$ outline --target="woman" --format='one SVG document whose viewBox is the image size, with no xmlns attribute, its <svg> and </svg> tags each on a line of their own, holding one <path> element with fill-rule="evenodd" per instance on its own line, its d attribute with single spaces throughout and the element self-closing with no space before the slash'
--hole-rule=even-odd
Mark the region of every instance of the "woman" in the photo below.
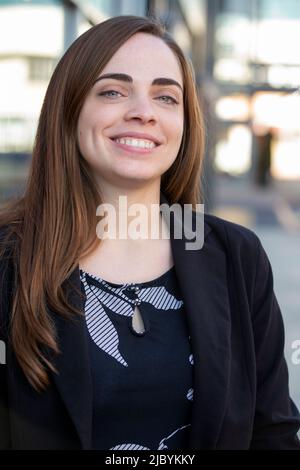
<svg viewBox="0 0 300 470">
<path fill-rule="evenodd" d="M 283 328 L 281 314 L 273 292 L 272 273 L 267 257 L 256 235 L 248 229 L 205 214 L 203 248 L 186 250 L 186 239 L 175 237 L 174 224 L 168 225 L 157 206 L 162 203 L 196 206 L 200 200 L 199 185 L 203 151 L 203 129 L 191 67 L 174 41 L 154 20 L 129 16 L 113 18 L 90 29 L 75 41 L 59 62 L 48 87 L 39 122 L 30 175 L 24 195 L 1 213 L 1 338 L 6 347 L 6 364 L 1 366 L 1 447 L 18 449 L 295 449 L 300 447 L 296 435 L 299 426 L 299 413 L 289 397 L 287 369 L 283 354 Z M 104 215 L 103 206 L 115 209 L 118 220 L 125 215 L 119 196 L 124 196 L 129 207 L 138 202 L 144 209 L 143 222 L 148 221 L 145 238 L 121 236 L 122 222 L 117 227 L 118 237 L 106 236 L 99 228 L 97 217 Z M 149 236 L 153 228 L 161 230 L 158 238 Z"/>
</svg>

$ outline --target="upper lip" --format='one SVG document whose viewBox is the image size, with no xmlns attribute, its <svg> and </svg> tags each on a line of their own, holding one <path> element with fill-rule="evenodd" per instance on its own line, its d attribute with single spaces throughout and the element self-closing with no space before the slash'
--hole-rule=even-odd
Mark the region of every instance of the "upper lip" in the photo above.
<svg viewBox="0 0 300 470">
<path fill-rule="evenodd" d="M 153 142 L 157 145 L 161 145 L 161 141 L 157 138 L 149 134 L 136 132 L 124 132 L 110 137 L 111 139 L 124 138 L 128 137 L 131 138 L 148 140 Z"/>
</svg>

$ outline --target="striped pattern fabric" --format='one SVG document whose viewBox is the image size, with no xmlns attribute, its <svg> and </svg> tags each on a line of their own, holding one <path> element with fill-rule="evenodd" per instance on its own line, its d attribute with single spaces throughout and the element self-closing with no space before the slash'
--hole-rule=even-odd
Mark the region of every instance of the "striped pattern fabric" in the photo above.
<svg viewBox="0 0 300 470">
<path fill-rule="evenodd" d="M 92 340 L 96 343 L 99 348 L 112 357 L 125 367 L 128 367 L 128 364 L 119 351 L 119 339 L 118 334 L 113 324 L 107 315 L 105 310 L 105 306 L 115 313 L 132 318 L 137 301 L 127 297 L 124 291 L 131 288 L 133 284 L 124 284 L 120 286 L 113 287 L 104 280 L 93 275 L 81 271 L 80 276 L 84 286 L 86 296 L 85 315 L 88 330 Z M 176 299 L 173 295 L 168 292 L 164 286 L 158 287 L 146 287 L 140 289 L 138 297 L 139 303 L 144 302 L 150 303 L 154 308 L 165 310 L 176 309 L 180 309 L 184 302 Z M 88 279 L 93 280 L 97 282 L 89 282 Z"/>
<path fill-rule="evenodd" d="M 99 277 L 86 272 L 80 269 L 80 278 L 86 295 L 85 310 L 86 323 L 91 345 L 94 343 L 98 348 L 125 368 L 131 368 L 128 372 L 120 372 L 117 379 L 118 387 L 122 390 L 132 390 L 134 379 L 132 373 L 137 366 L 133 359 L 134 355 L 127 358 L 128 351 L 124 346 L 127 337 L 118 338 L 121 331 L 125 334 L 124 328 L 117 330 L 113 322 L 118 315 L 133 320 L 135 310 L 137 305 L 141 305 L 141 316 L 148 321 L 144 332 L 147 336 L 144 345 L 146 349 L 146 354 L 149 354 L 149 345 L 154 346 L 152 332 L 155 331 L 155 341 L 160 341 L 157 319 L 161 316 L 156 317 L 155 328 L 151 328 L 151 323 L 146 315 L 150 305 L 157 311 L 170 311 L 171 319 L 176 320 L 169 323 L 165 314 L 160 317 L 165 319 L 160 334 L 164 334 L 170 325 L 172 336 L 172 326 L 177 325 L 173 333 L 178 336 L 186 334 L 184 353 L 186 366 L 189 370 L 194 364 L 194 359 L 186 342 L 190 343 L 190 337 L 181 330 L 182 320 L 178 320 L 185 311 L 175 313 L 174 310 L 180 310 L 183 305 L 183 301 L 176 298 L 171 292 L 178 293 L 174 279 L 174 273 L 167 273 L 157 280 L 136 284 L 112 284 Z M 113 427 L 106 449 L 113 450 L 164 450 L 178 448 L 186 438 L 190 424 L 186 424 L 187 420 L 182 416 L 171 426 L 163 420 L 163 410 L 159 410 L 160 404 L 158 399 L 158 407 L 159 419 L 156 429 L 151 429 L 154 424 L 150 424 L 151 448 L 144 434 L 144 429 L 147 424 L 147 410 L 145 410 L 145 418 L 141 418 L 141 428 L 142 432 L 132 433 L 130 429 L 130 419 L 133 419 L 136 427 L 137 416 L 130 416 L 128 420 L 121 418 L 123 411 L 118 415 L 118 401 L 112 402 L 105 396 L 101 418 L 101 423 L 95 427 L 95 435 L 101 433 L 106 423 L 102 421 L 109 403 L 110 410 L 116 408 L 116 416 L 106 415 L 109 422 L 113 419 L 120 432 Z M 112 397 L 116 396 L 116 388 L 112 387 L 112 378 L 111 373 L 106 366 L 107 357 L 100 354 L 99 361 L 96 355 L 93 362 L 95 382 L 95 403 L 96 415 L 101 408 L 101 392 L 108 386 L 107 396 L 112 388 L 113 392 Z M 188 410 L 186 403 L 193 404 L 192 373 L 182 391 L 178 390 L 178 407 L 182 399 L 182 407 Z M 153 374 L 153 381 L 160 380 L 165 383 L 164 379 L 159 378 L 164 373 L 162 368 L 157 373 L 150 368 L 145 374 Z M 133 321 L 127 330 L 129 335 L 138 333 L 133 329 Z M 123 355 L 119 349 L 120 339 L 122 339 Z M 141 405 L 140 398 L 134 397 L 139 408 Z M 93 355 L 98 354 L 97 348 L 92 347 Z M 183 371 L 183 364 L 180 359 L 179 370 Z M 140 393 L 147 393 L 148 384 Z M 168 350 L 164 354 L 172 356 L 173 352 Z M 143 310 L 143 304 L 148 304 L 147 309 Z M 156 437 L 154 445 L 151 433 Z M 151 415 L 150 423 L 155 422 Z M 128 375 L 129 382 L 124 378 Z M 107 383 L 106 374 L 109 378 Z M 174 390 L 169 392 L 175 394 Z M 128 439 L 126 436 L 128 428 Z M 151 411 L 153 406 L 151 401 Z"/>
</svg>

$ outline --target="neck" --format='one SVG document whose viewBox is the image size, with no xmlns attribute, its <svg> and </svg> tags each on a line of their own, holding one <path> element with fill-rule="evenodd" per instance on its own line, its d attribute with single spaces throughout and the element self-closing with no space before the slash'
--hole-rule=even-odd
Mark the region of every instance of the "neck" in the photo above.
<svg viewBox="0 0 300 470">
<path fill-rule="evenodd" d="M 115 220 L 116 232 L 116 237 L 114 242 L 121 241 L 123 245 L 134 246 L 136 249 L 139 246 L 145 246 L 145 243 L 166 237 L 168 232 L 165 224 L 159 210 L 160 202 L 160 180 L 140 187 L 124 188 L 115 187 L 105 182 L 101 182 L 101 188 L 100 192 L 102 204 L 100 206 L 102 211 L 97 213 L 103 216 L 106 214 L 105 218 L 106 222 Z M 98 232 L 98 237 L 105 243 L 111 241 L 110 237 L 102 239 Z M 115 216 L 111 219 L 106 208 L 108 208 L 110 213 Z M 104 221 L 100 225 L 104 230 Z M 106 226 L 105 231 L 108 231 Z"/>
<path fill-rule="evenodd" d="M 139 203 L 149 207 L 153 204 L 160 204 L 160 180 L 142 186 L 124 187 L 117 187 L 105 182 L 101 181 L 100 191 L 102 202 L 112 204 L 116 210 L 120 209 L 119 201 L 121 196 L 126 198 L 127 203 L 128 207 L 133 204 Z"/>
</svg>

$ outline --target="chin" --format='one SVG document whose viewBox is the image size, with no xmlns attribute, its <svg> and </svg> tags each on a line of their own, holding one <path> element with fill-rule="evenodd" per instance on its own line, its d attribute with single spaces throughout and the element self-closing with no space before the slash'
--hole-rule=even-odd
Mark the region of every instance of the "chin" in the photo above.
<svg viewBox="0 0 300 470">
<path fill-rule="evenodd" d="M 120 169 L 116 170 L 118 171 L 113 172 L 117 177 L 130 180 L 137 180 L 135 181 L 144 180 L 151 180 L 159 178 L 163 174 L 165 170 L 162 170 L 158 171 L 157 169 L 149 168 L 143 168 L 145 169 L 137 168 L 129 168 L 125 169 L 124 168 Z"/>
<path fill-rule="evenodd" d="M 118 173 L 113 176 L 114 183 L 121 187 L 121 186 L 125 188 L 126 187 L 131 188 L 135 186 L 136 187 L 140 187 L 141 185 L 145 185 L 156 180 L 160 180 L 161 175 L 159 174 L 147 173 L 141 173 L 135 172 L 137 173 L 132 173 L 128 172 L 126 173 L 122 172 L 124 173 Z"/>
</svg>

